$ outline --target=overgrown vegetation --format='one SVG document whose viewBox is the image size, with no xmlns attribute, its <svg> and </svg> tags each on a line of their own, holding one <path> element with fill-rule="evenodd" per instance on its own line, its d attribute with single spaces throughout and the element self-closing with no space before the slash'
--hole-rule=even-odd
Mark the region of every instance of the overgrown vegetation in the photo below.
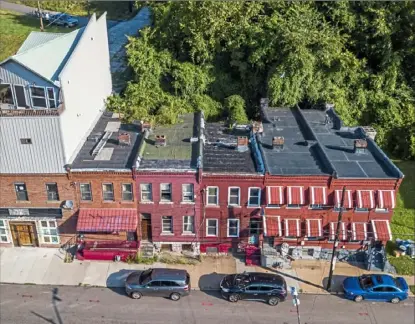
<svg viewBox="0 0 415 324">
<path fill-rule="evenodd" d="M 137 9 L 140 5 L 139 0 L 137 3 L 134 1 L 74 1 L 65 0 L 65 1 L 40 1 L 41 9 L 59 12 L 64 12 L 73 15 L 82 16 L 86 16 L 89 14 L 95 12 L 98 16 L 107 11 L 107 19 L 119 20 L 128 19 L 135 15 L 137 13 Z M 37 1 L 30 0 L 26 1 L 13 0 L 8 2 L 13 2 L 29 6 L 37 9 Z"/>
<path fill-rule="evenodd" d="M 168 253 L 161 253 L 159 257 L 159 262 L 161 262 L 167 264 L 176 264 L 191 265 L 195 265 L 199 263 L 200 262 L 198 259 L 189 257 L 183 255 L 179 255 Z"/>
<path fill-rule="evenodd" d="M 137 252 L 136 255 L 133 256 L 129 255 L 126 259 L 126 263 L 131 264 L 135 263 L 136 264 L 152 264 L 158 261 L 158 257 L 155 255 L 152 257 L 143 257 L 140 252 Z"/>
<path fill-rule="evenodd" d="M 31 31 L 40 31 L 40 26 L 39 19 L 29 16 L 23 15 L 18 13 L 0 10 L 0 28 L 1 32 L 0 41 L 0 61 L 1 61 L 12 55 L 14 55 L 27 37 Z M 66 33 L 72 31 L 74 28 L 67 28 L 52 26 L 50 26 L 45 29 L 46 32 L 57 32 Z"/>
<path fill-rule="evenodd" d="M 248 118 L 256 118 L 258 114 L 258 105 L 260 97 L 269 96 L 273 105 L 293 105 L 298 103 L 305 108 L 331 101 L 347 125 L 361 124 L 374 126 L 378 131 L 377 142 L 392 155 L 401 159 L 415 159 L 415 2 L 286 2 L 282 1 L 262 2 L 175 1 L 167 3 L 151 3 L 154 21 L 153 27 L 142 31 L 141 38 L 131 38 L 127 50 L 129 63 L 135 74 L 126 89 L 123 97 L 111 97 L 108 102 L 109 109 L 121 109 L 129 119 L 147 119 L 161 123 L 175 123 L 178 113 L 195 111 L 203 109 L 210 119 L 228 116 L 229 98 L 242 98 L 245 102 L 245 111 Z M 237 103 L 237 118 L 245 119 Z"/>
</svg>

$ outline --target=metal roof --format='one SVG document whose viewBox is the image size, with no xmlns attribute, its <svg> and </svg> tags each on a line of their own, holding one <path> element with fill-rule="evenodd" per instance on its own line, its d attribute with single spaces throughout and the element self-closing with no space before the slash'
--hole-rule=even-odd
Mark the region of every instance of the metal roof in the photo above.
<svg viewBox="0 0 415 324">
<path fill-rule="evenodd" d="M 17 54 L 19 54 L 28 50 L 48 42 L 54 39 L 62 36 L 66 34 L 60 33 L 56 33 L 42 32 L 32 31 L 28 36 L 21 46 L 17 52 Z"/>
<path fill-rule="evenodd" d="M 22 47 L 17 54 L 10 58 L 49 80 L 54 81 L 58 80 L 59 74 L 75 48 L 85 28 L 81 28 L 67 34 L 61 34 L 59 37 L 51 36 L 48 42 L 43 36 L 41 40 L 37 35 L 30 36 L 27 45 L 23 44 L 27 50 L 23 51 Z M 38 46 L 34 46 L 37 42 Z"/>
</svg>

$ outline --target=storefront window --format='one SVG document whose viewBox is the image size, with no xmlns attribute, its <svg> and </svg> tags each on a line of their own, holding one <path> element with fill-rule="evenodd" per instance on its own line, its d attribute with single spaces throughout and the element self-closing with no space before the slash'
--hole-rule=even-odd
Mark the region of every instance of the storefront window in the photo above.
<svg viewBox="0 0 415 324">
<path fill-rule="evenodd" d="M 7 227 L 7 225 L 6 221 L 2 220 L 0 220 L 0 242 L 8 242 Z"/>
<path fill-rule="evenodd" d="M 48 243 L 55 244 L 59 243 L 59 238 L 57 229 L 57 225 L 55 221 L 41 221 L 41 227 L 43 239 L 44 243 Z"/>
</svg>

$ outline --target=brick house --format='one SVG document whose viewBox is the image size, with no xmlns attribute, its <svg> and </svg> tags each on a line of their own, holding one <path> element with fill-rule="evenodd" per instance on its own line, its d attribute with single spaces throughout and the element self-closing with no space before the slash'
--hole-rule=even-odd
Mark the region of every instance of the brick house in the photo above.
<svg viewBox="0 0 415 324">
<path fill-rule="evenodd" d="M 373 129 L 358 127 L 351 128 L 343 126 L 340 119 L 331 106 L 325 111 L 276 108 L 269 108 L 267 100 L 262 100 L 261 105 L 263 132 L 257 135 L 265 166 L 264 194 L 264 233 L 266 245 L 279 246 L 284 242 L 293 257 L 329 257 L 340 208 L 343 187 L 346 187 L 342 224 L 340 228 L 340 247 L 344 253 L 363 251 L 376 247 L 373 253 L 381 253 L 384 259 L 383 247 L 392 237 L 389 223 L 392 217 L 396 194 L 404 175 L 386 156 L 375 143 Z"/>
<path fill-rule="evenodd" d="M 106 16 L 104 13 L 99 19 L 93 14 L 86 26 L 66 34 L 31 32 L 16 54 L 0 63 L 0 126 L 1 130 L 0 157 L 0 181 L 2 193 L 0 199 L 0 242 L 9 246 L 59 246 L 75 236 L 75 224 L 71 218 L 74 213 L 74 189 L 67 175 L 66 166 L 71 163 L 78 152 L 79 146 L 101 114 L 105 104 L 104 100 L 111 92 Z M 89 60 L 91 56 L 95 57 L 94 61 Z"/>
<path fill-rule="evenodd" d="M 203 150 L 202 194 L 203 210 L 203 219 L 201 225 L 201 235 L 200 240 L 201 252 L 226 252 L 231 248 L 236 248 L 240 242 L 258 244 L 262 230 L 262 223 L 261 212 L 264 176 L 263 161 L 253 131 L 248 127 L 243 126 L 231 130 L 222 122 L 207 123 L 204 130 L 205 142 Z"/>
<path fill-rule="evenodd" d="M 135 169 L 136 189 L 138 195 L 139 225 L 139 238 L 144 249 L 166 250 L 178 252 L 184 250 L 189 250 L 199 253 L 199 240 L 200 206 L 202 198 L 200 192 L 200 177 L 199 170 L 201 146 L 202 146 L 201 129 L 204 124 L 203 115 L 198 113 L 179 116 L 180 122 L 171 126 L 158 126 L 146 130 L 140 146 L 139 153 Z"/>
</svg>

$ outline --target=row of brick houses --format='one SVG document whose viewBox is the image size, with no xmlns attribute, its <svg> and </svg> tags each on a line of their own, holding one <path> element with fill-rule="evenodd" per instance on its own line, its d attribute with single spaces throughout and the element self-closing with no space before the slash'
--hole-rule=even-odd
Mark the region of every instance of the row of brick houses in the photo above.
<svg viewBox="0 0 415 324">
<path fill-rule="evenodd" d="M 230 126 L 223 122 L 207 122 L 201 112 L 179 116 L 179 122 L 171 126 L 150 125 L 144 122 L 124 123 L 116 113 L 106 112 L 100 103 L 95 114 L 90 114 L 83 127 L 87 130 L 78 144 L 65 144 L 65 129 L 54 133 L 38 126 L 57 116 L 63 125 L 68 118 L 72 123 L 71 132 L 77 133 L 77 120 L 82 120 L 83 112 L 72 115 L 68 94 L 57 106 L 65 106 L 60 112 L 51 107 L 41 110 L 35 107 L 1 106 L 0 121 L 3 127 L 16 120 L 29 126 L 17 131 L 14 123 L 2 137 L 2 164 L 0 172 L 0 245 L 5 246 L 59 246 L 81 242 L 80 258 L 112 258 L 116 255 L 125 255 L 138 249 L 161 251 L 226 252 L 248 244 L 268 250 L 288 248 L 292 257 L 324 257 L 331 248 L 341 200 L 342 189 L 346 187 L 340 236 L 343 251 L 359 251 L 375 245 L 381 246 L 393 238 L 389 224 L 396 204 L 394 199 L 404 176 L 375 143 L 375 131 L 369 127 L 345 127 L 332 106 L 327 106 L 325 110 L 269 107 L 268 99 L 262 99 L 260 105 L 261 119 L 251 124 Z M 93 38 L 81 36 L 98 21 L 94 16 L 85 30 L 79 32 L 74 52 L 64 59 L 81 52 L 84 45 L 89 52 Z M 109 92 L 106 84 L 100 93 L 90 93 L 104 102 Z M 61 86 L 74 83 L 77 78 L 73 75 L 70 83 L 61 81 Z M 4 75 L 10 75 L 9 67 L 3 64 Z M 67 152 L 58 145 L 62 143 L 73 150 Z M 56 159 L 56 153 L 63 150 L 62 159 Z M 17 92 L 13 90 L 9 102 L 13 101 Z"/>
</svg>

